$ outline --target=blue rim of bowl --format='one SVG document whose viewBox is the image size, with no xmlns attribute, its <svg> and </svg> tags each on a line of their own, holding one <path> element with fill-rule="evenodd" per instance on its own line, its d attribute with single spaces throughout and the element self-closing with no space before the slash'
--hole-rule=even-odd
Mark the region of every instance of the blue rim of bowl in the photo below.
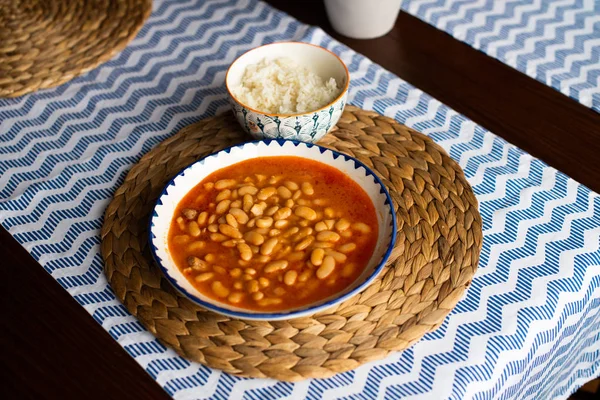
<svg viewBox="0 0 600 400">
<path fill-rule="evenodd" d="M 343 301 L 363 291 L 380 273 L 394 248 L 397 234 L 396 216 L 389 193 L 380 178 L 368 167 L 360 161 L 343 153 L 311 143 L 285 139 L 265 139 L 246 142 L 220 150 L 205 157 L 189 165 L 181 170 L 165 185 L 153 207 L 149 223 L 148 238 L 153 258 L 167 280 L 180 292 L 196 303 L 209 310 L 222 314 L 242 319 L 246 318 L 266 320 L 273 319 L 280 319 L 284 317 L 295 318 L 295 314 L 313 314 Z M 154 220 L 157 216 L 156 207 L 162 203 L 161 199 L 167 194 L 167 190 L 172 186 L 176 178 L 182 175 L 196 164 L 201 163 L 211 157 L 215 157 L 222 152 L 229 153 L 236 148 L 241 148 L 247 145 L 265 143 L 268 147 L 273 141 L 283 147 L 285 143 L 290 142 L 296 147 L 304 145 L 310 148 L 315 147 L 319 149 L 320 153 L 331 152 L 334 156 L 334 160 L 341 156 L 346 161 L 353 161 L 355 169 L 364 168 L 367 175 L 372 177 L 380 187 L 380 193 L 384 193 L 386 200 L 384 204 L 388 205 L 392 223 L 392 231 L 389 244 L 379 263 L 374 269 L 370 276 L 355 288 L 341 296 L 333 298 L 326 302 L 317 304 L 311 307 L 302 308 L 287 312 L 274 312 L 270 313 L 233 311 L 203 300 L 192 294 L 178 284 L 175 278 L 170 275 L 157 253 L 157 248 L 153 240 L 158 238 L 153 234 Z"/>
</svg>

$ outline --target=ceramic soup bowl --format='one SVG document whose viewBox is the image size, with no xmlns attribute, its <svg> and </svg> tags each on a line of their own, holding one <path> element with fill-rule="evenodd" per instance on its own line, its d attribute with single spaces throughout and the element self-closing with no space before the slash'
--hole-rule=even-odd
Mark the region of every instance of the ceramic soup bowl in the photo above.
<svg viewBox="0 0 600 400">
<path fill-rule="evenodd" d="M 237 318 L 252 320 L 275 320 L 296 318 L 313 314 L 333 306 L 361 292 L 374 280 L 381 271 L 393 248 L 396 235 L 396 220 L 390 196 L 380 180 L 370 169 L 357 160 L 346 155 L 316 145 L 294 141 L 280 140 L 267 140 L 246 143 L 226 149 L 211 155 L 185 168 L 167 184 L 157 202 L 151 217 L 150 226 L 150 236 L 151 250 L 158 265 L 170 283 L 192 301 L 209 310 Z M 238 307 L 218 301 L 203 294 L 192 285 L 175 263 L 167 245 L 168 232 L 177 206 L 186 194 L 206 177 L 219 169 L 253 158 L 270 156 L 296 156 L 324 163 L 344 173 L 365 190 L 375 209 L 378 224 L 377 243 L 371 257 L 361 274 L 349 285 L 339 292 L 329 297 L 304 306 L 277 311 L 262 312 Z"/>
</svg>

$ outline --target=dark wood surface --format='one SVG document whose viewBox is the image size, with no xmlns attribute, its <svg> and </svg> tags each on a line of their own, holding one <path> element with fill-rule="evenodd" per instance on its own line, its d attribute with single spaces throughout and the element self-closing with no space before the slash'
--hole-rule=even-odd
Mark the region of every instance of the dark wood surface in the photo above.
<svg viewBox="0 0 600 400">
<path fill-rule="evenodd" d="M 600 164 L 596 160 L 600 151 L 600 115 L 554 90 L 479 52 L 409 15 L 401 13 L 393 30 L 382 38 L 364 41 L 345 38 L 334 33 L 327 21 L 322 3 L 316 2 L 310 7 L 304 1 L 270 0 L 268 2 L 307 23 L 320 26 L 337 39 L 486 128 L 541 159 L 596 191 L 600 191 Z M 5 314 L 1 321 L 2 341 L 2 370 L 7 386 L 2 390 L 3 398 L 34 399 L 56 398 L 69 399 L 95 398 L 160 399 L 169 397 L 160 387 L 104 330 L 70 295 L 55 282 L 4 229 L 0 229 L 0 248 L 4 273 L 1 288 Z"/>
<path fill-rule="evenodd" d="M 170 398 L 120 345 L 107 334 L 104 330 L 4 229 L 0 229 L 0 249 L 3 277 L 0 281 L 0 290 L 2 294 L 3 316 L 0 321 L 2 370 L 6 386 L 0 391 L 2 399 L 87 399 L 91 398 L 122 399 L 148 398 L 165 399 Z"/>
<path fill-rule="evenodd" d="M 303 1 L 270 0 L 269 3 L 306 23 L 319 26 L 332 36 L 427 93 L 494 133 L 544 161 L 594 190 L 600 193 L 600 164 L 596 160 L 600 152 L 600 114 L 584 106 L 553 89 L 478 51 L 406 13 L 401 13 L 392 31 L 384 37 L 372 40 L 358 40 L 345 38 L 334 32 L 327 20 L 323 7 L 307 12 Z"/>
</svg>

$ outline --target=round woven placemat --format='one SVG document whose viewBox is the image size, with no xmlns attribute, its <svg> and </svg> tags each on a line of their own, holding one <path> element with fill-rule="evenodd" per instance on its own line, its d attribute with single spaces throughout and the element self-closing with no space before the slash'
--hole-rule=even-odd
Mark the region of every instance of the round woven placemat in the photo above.
<svg viewBox="0 0 600 400">
<path fill-rule="evenodd" d="M 57 86 L 106 62 L 125 47 L 135 36 L 151 12 L 152 0 L 0 0 L 0 97 L 16 97 L 36 90 Z"/>
<path fill-rule="evenodd" d="M 209 154 L 248 139 L 230 114 L 207 119 L 187 127 L 152 150 L 133 167 L 106 210 L 102 236 L 102 252 L 105 262 L 105 271 L 116 295 L 143 324 L 164 343 L 186 358 L 233 374 L 250 377 L 268 377 L 289 381 L 313 377 L 321 378 L 352 369 L 363 363 L 383 358 L 391 352 L 405 349 L 430 331 L 436 329 L 463 295 L 476 270 L 482 241 L 481 221 L 476 199 L 459 166 L 432 139 L 376 113 L 347 106 L 334 132 L 323 138 L 320 144 L 354 156 L 373 169 L 389 189 L 397 213 L 398 238 L 387 267 L 365 291 L 338 306 L 307 318 L 269 322 L 237 320 L 207 311 L 181 296 L 167 281 L 153 263 L 147 240 L 147 229 L 150 214 L 156 200 L 166 183 L 185 166 Z"/>
</svg>

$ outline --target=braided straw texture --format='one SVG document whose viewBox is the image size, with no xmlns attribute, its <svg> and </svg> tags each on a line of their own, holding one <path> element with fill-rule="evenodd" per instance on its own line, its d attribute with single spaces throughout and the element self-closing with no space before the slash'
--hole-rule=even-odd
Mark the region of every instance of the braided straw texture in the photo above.
<svg viewBox="0 0 600 400">
<path fill-rule="evenodd" d="M 151 12 L 152 0 L 0 0 L 0 97 L 15 97 L 41 89 L 57 86 L 106 62 L 125 47 L 135 36 Z"/>
<path fill-rule="evenodd" d="M 376 113 L 348 106 L 334 131 L 325 137 L 320 144 L 354 156 L 373 169 L 390 190 L 398 220 L 398 238 L 388 265 L 376 280 L 363 292 L 335 307 L 306 318 L 270 322 L 237 320 L 207 311 L 180 295 L 163 277 L 152 261 L 147 240 L 147 229 L 150 213 L 163 187 L 180 169 L 201 158 L 247 139 L 233 118 L 229 114 L 207 119 L 187 127 L 149 152 L 131 170 L 106 211 L 102 235 L 102 249 L 106 274 L 116 295 L 143 324 L 164 343 L 186 358 L 234 374 L 249 377 L 267 377 L 288 381 L 326 377 L 356 368 L 363 363 L 383 358 L 391 352 L 405 349 L 439 326 L 463 295 L 476 270 L 482 241 L 481 220 L 477 207 L 477 201 L 459 166 L 440 147 L 427 137 Z"/>
</svg>

